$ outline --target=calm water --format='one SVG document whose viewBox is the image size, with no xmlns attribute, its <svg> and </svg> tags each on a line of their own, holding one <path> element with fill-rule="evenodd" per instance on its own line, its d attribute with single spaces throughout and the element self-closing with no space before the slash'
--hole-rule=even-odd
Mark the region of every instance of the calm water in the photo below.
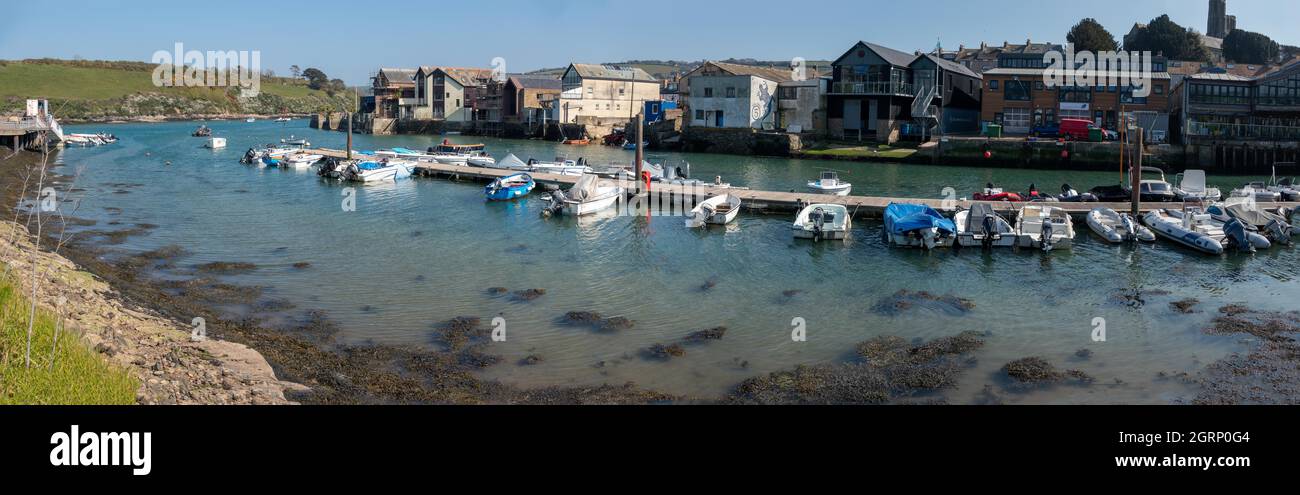
<svg viewBox="0 0 1300 495">
<path fill-rule="evenodd" d="M 83 169 L 77 186 L 85 190 L 77 216 L 99 220 L 98 230 L 110 221 L 159 224 L 152 234 L 130 238 L 120 248 L 137 252 L 177 243 L 194 253 L 180 264 L 248 260 L 260 269 L 228 280 L 267 287 L 267 298 L 286 298 L 302 309 L 322 309 L 343 326 L 348 341 L 431 345 L 434 325 L 454 316 L 505 317 L 509 341 L 492 345 L 507 360 L 483 374 L 521 385 L 623 383 L 628 381 L 672 392 L 716 397 L 746 377 L 807 363 L 837 362 L 850 356 L 854 344 L 880 334 L 929 339 L 968 330 L 992 332 L 976 366 L 948 396 L 954 402 L 970 402 L 985 384 L 1001 385 L 997 369 L 1012 359 L 1038 354 L 1063 367 L 1080 368 L 1099 378 L 1097 386 L 1065 387 L 1008 395 L 1009 402 L 1169 402 L 1191 392 L 1176 380 L 1157 379 L 1157 372 L 1192 372 L 1242 346 L 1238 338 L 1205 336 L 1200 330 L 1221 303 L 1245 301 L 1260 309 L 1295 309 L 1300 258 L 1293 249 L 1276 249 L 1251 256 L 1204 257 L 1164 244 L 1134 248 L 1111 247 L 1094 240 L 1083 225 L 1074 252 L 921 252 L 886 248 L 879 241 L 880 223 L 858 220 L 852 241 L 842 244 L 792 242 L 786 216 L 742 215 L 734 225 L 702 231 L 684 230 L 680 218 L 540 218 L 540 201 L 484 203 L 480 184 L 420 179 L 357 188 L 357 212 L 341 212 L 343 186 L 318 179 L 313 173 L 249 167 L 237 163 L 245 149 L 296 134 L 320 146 L 343 147 L 343 133 L 312 130 L 301 120 L 290 123 L 208 122 L 230 147 L 216 151 L 200 148 L 203 140 L 187 136 L 198 123 L 73 126 L 72 132 L 112 131 L 122 139 L 117 145 L 64 151 L 62 174 Z M 855 194 L 938 197 L 946 185 L 966 195 L 990 181 L 1023 190 L 1031 181 L 1050 192 L 1066 181 L 1081 189 L 1118 180 L 1110 173 L 839 163 L 714 155 L 659 153 L 650 158 L 671 163 L 688 159 L 697 178 L 719 175 L 732 184 L 779 190 L 796 188 L 827 166 L 847 171 Z M 630 160 L 631 152 L 605 147 L 564 147 L 544 142 L 455 137 L 454 142 L 485 141 L 490 152 L 548 159 L 562 152 L 596 161 Z M 971 298 L 977 307 L 965 316 L 925 307 L 895 316 L 878 315 L 871 306 L 902 288 Z M 639 350 L 721 324 L 730 329 L 722 341 L 688 348 L 687 355 L 667 363 L 642 358 Z M 633 329 L 608 334 L 556 323 L 571 309 L 634 319 Z M 358 137 L 357 149 L 399 146 L 422 149 L 442 139 L 428 136 Z M 1116 290 L 1169 290 L 1136 310 L 1111 300 Z M 544 288 L 547 294 L 531 303 L 487 295 L 487 287 Z M 1174 315 L 1167 303 L 1189 296 L 1201 299 L 1201 314 Z M 797 316 L 807 321 L 808 342 L 791 342 L 790 323 Z M 1106 318 L 1107 342 L 1092 343 L 1093 318 Z M 514 363 L 532 353 L 545 360 L 528 368 Z M 1227 189 L 1247 178 L 1211 178 Z M 1090 360 L 1074 358 L 1076 350 L 1093 350 Z M 292 269 L 296 262 L 312 263 L 307 270 Z"/>
</svg>

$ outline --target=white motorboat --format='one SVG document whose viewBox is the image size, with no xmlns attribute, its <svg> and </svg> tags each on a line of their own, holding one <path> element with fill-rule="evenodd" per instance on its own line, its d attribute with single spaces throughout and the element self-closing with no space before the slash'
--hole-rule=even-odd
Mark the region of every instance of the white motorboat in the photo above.
<svg viewBox="0 0 1300 495">
<path fill-rule="evenodd" d="M 969 210 L 958 211 L 954 216 L 954 222 L 957 228 L 956 243 L 962 247 L 1013 247 L 1018 243 L 1018 238 L 1011 223 L 996 213 L 991 205 L 980 203 L 974 203 Z"/>
<path fill-rule="evenodd" d="M 810 204 L 802 209 L 797 215 L 792 225 L 793 236 L 798 239 L 827 240 L 845 240 L 849 238 L 852 222 L 846 207 L 842 205 L 826 204 Z"/>
<path fill-rule="evenodd" d="M 227 144 L 226 138 L 216 137 L 210 137 L 205 145 L 205 147 L 212 149 L 218 149 L 225 148 Z"/>
<path fill-rule="evenodd" d="M 822 171 L 820 179 L 807 182 L 807 189 L 811 192 L 821 194 L 829 194 L 839 196 L 845 196 L 850 194 L 852 187 L 851 183 L 840 181 L 835 171 Z"/>
<path fill-rule="evenodd" d="M 1087 224 L 1092 231 L 1110 243 L 1115 244 L 1132 241 L 1155 242 L 1155 234 L 1132 218 L 1130 215 L 1117 212 L 1113 209 L 1101 207 L 1091 210 L 1087 215 Z"/>
<path fill-rule="evenodd" d="M 572 160 L 566 160 L 554 162 L 542 162 L 530 160 L 528 164 L 530 171 L 537 173 L 578 176 L 588 174 L 592 174 L 592 168 Z"/>
<path fill-rule="evenodd" d="M 1222 197 L 1220 188 L 1207 186 L 1206 174 L 1205 170 L 1187 170 L 1175 177 L 1177 183 L 1174 188 L 1174 192 L 1180 202 L 1212 202 L 1219 201 Z"/>
<path fill-rule="evenodd" d="M 489 168 L 495 168 L 496 160 L 485 152 L 476 155 L 472 155 L 466 158 L 466 164 L 470 166 Z"/>
<path fill-rule="evenodd" d="M 289 154 L 281 161 L 281 167 L 300 170 L 307 169 L 324 158 L 324 155 L 305 153 L 299 153 Z"/>
<path fill-rule="evenodd" d="M 443 143 L 435 147 L 430 148 L 429 151 L 437 162 L 443 164 L 461 166 L 468 166 L 468 160 L 473 157 L 481 155 L 486 146 L 482 144 L 453 144 L 444 139 Z"/>
<path fill-rule="evenodd" d="M 277 122 L 290 122 L 292 119 L 288 117 L 280 117 L 275 120 Z"/>
<path fill-rule="evenodd" d="M 1045 251 L 1050 251 L 1054 249 L 1072 249 L 1072 244 L 1075 234 L 1071 217 L 1063 208 L 1032 203 L 1023 207 L 1019 212 L 1016 224 L 1016 233 L 1018 237 L 1018 243 L 1020 247 L 1041 249 Z"/>
<path fill-rule="evenodd" d="M 1272 168 L 1272 172 L 1271 179 L 1267 187 L 1268 190 L 1280 194 L 1280 201 L 1300 201 L 1300 188 L 1295 184 L 1294 179 L 1290 177 L 1278 178 L 1276 169 L 1280 164 L 1290 169 L 1295 169 L 1295 163 L 1276 163 Z"/>
<path fill-rule="evenodd" d="M 424 162 L 428 163 L 436 161 L 434 155 L 410 149 L 398 147 L 374 151 L 375 156 L 382 158 L 408 160 L 406 161 Z"/>
<path fill-rule="evenodd" d="M 1292 237 L 1299 233 L 1283 213 L 1272 213 L 1258 206 L 1247 198 L 1229 198 L 1227 201 L 1213 204 L 1206 209 L 1206 213 L 1210 214 L 1213 220 L 1225 224 L 1235 219 L 1243 224 L 1248 232 L 1260 234 L 1270 242 L 1283 245 L 1289 245 L 1293 243 Z M 1256 247 L 1269 247 L 1258 245 L 1256 239 Z"/>
<path fill-rule="evenodd" d="M 341 175 L 342 179 L 367 183 L 385 181 L 390 181 L 405 178 L 411 175 L 414 163 L 409 161 L 384 159 L 379 161 L 362 161 L 349 164 Z"/>
<path fill-rule="evenodd" d="M 712 197 L 695 206 L 690 212 L 685 221 L 686 228 L 697 228 L 707 224 L 722 225 L 730 223 L 736 218 L 741 208 L 741 199 L 735 195 L 725 194 Z"/>
<path fill-rule="evenodd" d="M 1264 181 L 1256 181 L 1245 184 L 1243 187 L 1232 190 L 1229 197 L 1238 198 L 1252 198 L 1257 202 L 1277 202 L 1282 200 L 1282 195 L 1280 191 L 1275 191 L 1269 190 L 1269 186 Z"/>
<path fill-rule="evenodd" d="M 589 174 L 584 174 L 571 189 L 565 192 L 555 191 L 550 194 L 550 203 L 545 211 L 551 214 L 560 214 L 572 216 L 580 216 L 595 213 L 615 206 L 625 193 L 624 188 L 607 184 L 601 182 L 599 177 Z"/>
<path fill-rule="evenodd" d="M 282 138 L 280 141 L 281 143 L 286 145 L 293 146 L 306 147 L 312 145 L 304 138 L 298 138 L 292 135 L 288 138 Z"/>
<path fill-rule="evenodd" d="M 1209 214 L 1194 208 L 1184 212 L 1166 209 L 1150 211 L 1143 216 L 1143 222 L 1159 236 L 1178 244 L 1208 254 L 1217 255 L 1225 252 L 1222 242 L 1224 235 L 1223 230 L 1212 222 Z"/>
<path fill-rule="evenodd" d="M 256 118 L 252 117 L 248 117 L 245 121 L 245 122 L 250 123 L 256 122 Z"/>
</svg>

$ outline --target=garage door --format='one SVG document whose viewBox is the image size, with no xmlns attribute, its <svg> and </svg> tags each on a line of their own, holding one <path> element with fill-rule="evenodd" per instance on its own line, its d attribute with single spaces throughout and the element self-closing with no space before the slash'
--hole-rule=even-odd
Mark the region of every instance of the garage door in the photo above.
<svg viewBox="0 0 1300 495">
<path fill-rule="evenodd" d="M 1015 133 L 1024 134 L 1030 132 L 1031 122 L 1031 111 L 1026 108 L 1006 108 L 1004 112 L 1004 131 L 1008 133 Z"/>
</svg>

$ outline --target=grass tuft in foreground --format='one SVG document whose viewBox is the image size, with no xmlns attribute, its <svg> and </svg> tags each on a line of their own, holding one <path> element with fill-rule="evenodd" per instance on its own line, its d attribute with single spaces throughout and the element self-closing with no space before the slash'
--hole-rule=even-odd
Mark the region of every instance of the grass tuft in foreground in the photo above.
<svg viewBox="0 0 1300 495">
<path fill-rule="evenodd" d="M 29 301 L 11 279 L 0 277 L 0 404 L 134 404 L 137 381 L 128 371 L 112 365 L 88 347 L 78 333 L 67 328 L 58 328 L 57 348 L 54 347 L 57 317 L 50 312 L 38 307 L 32 336 L 31 367 L 27 368 L 25 359 L 29 310 Z"/>
</svg>

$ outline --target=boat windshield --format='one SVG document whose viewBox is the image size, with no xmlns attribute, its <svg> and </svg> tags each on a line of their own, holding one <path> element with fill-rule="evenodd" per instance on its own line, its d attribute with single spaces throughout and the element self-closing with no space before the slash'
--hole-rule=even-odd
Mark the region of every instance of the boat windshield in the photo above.
<svg viewBox="0 0 1300 495">
<path fill-rule="evenodd" d="M 838 177 L 835 172 L 825 171 L 821 173 L 821 180 L 834 180 Z"/>
</svg>

